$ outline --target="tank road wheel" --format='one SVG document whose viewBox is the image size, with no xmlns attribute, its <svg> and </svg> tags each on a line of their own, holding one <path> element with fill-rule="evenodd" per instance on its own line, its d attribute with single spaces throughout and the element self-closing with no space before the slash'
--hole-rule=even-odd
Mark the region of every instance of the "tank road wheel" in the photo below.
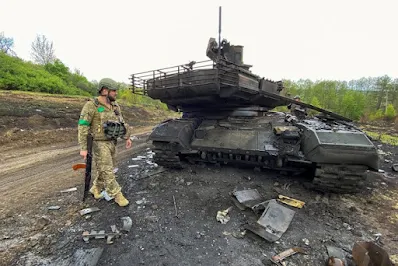
<svg viewBox="0 0 398 266">
<path fill-rule="evenodd" d="M 172 168 L 181 169 L 183 168 L 182 165 L 180 158 L 178 154 L 178 147 L 172 143 L 167 142 L 163 142 L 155 141 L 152 143 L 154 146 L 153 152 L 155 153 L 153 157 L 154 162 L 161 166 L 168 168 Z"/>
<path fill-rule="evenodd" d="M 315 172 L 315 176 L 313 180 L 314 189 L 325 192 L 344 193 L 354 193 L 359 192 L 363 188 L 366 177 L 366 171 L 368 168 L 367 166 L 359 165 L 349 165 L 327 164 L 317 165 Z"/>
</svg>

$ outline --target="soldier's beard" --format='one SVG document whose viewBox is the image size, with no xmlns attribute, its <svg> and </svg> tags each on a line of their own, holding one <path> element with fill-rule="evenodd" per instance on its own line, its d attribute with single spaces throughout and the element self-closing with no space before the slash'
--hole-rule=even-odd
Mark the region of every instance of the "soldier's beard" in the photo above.
<svg viewBox="0 0 398 266">
<path fill-rule="evenodd" d="M 116 100 L 116 98 L 111 96 L 108 94 L 108 96 L 107 96 L 110 102 L 112 102 Z"/>
</svg>

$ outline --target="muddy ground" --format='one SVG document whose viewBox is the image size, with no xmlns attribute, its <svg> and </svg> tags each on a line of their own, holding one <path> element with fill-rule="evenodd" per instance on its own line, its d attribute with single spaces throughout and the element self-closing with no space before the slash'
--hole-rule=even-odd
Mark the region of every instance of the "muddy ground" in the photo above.
<svg viewBox="0 0 398 266">
<path fill-rule="evenodd" d="M 50 140 L 41 131 L 50 129 L 21 128 L 27 124 L 14 117 L 15 133 L 30 131 L 31 135 L 18 145 L 9 140 L 1 144 L 5 149 L 0 172 L 0 189 L 2 195 L 0 225 L 0 265 L 80 265 L 71 262 L 77 251 L 98 248 L 103 250 L 96 265 L 268 265 L 270 257 L 289 248 L 296 246 L 304 248 L 307 254 L 297 254 L 286 259 L 287 265 L 323 265 L 327 257 L 326 246 L 334 246 L 342 249 L 349 263 L 351 258 L 350 252 L 356 241 L 375 241 L 387 250 L 393 260 L 398 258 L 398 196 L 397 175 L 391 171 L 391 164 L 398 161 L 398 147 L 376 143 L 383 152 L 381 158 L 383 173 L 370 174 L 367 188 L 361 193 L 353 195 L 324 194 L 307 189 L 307 178 L 286 176 L 276 172 L 257 171 L 229 166 L 185 164 L 184 170 L 168 170 L 155 174 L 160 169 L 151 164 L 150 143 L 145 142 L 145 133 L 149 132 L 154 121 L 136 121 L 135 133 L 138 137 L 132 150 L 125 150 L 122 145 L 118 145 L 118 179 L 131 205 L 122 209 L 114 203 L 103 200 L 96 201 L 91 197 L 82 203 L 83 170 L 72 171 L 72 163 L 81 162 L 74 139 L 75 129 L 72 122 L 62 130 L 50 130 L 54 137 Z M 289 207 L 296 212 L 289 228 L 277 242 L 271 243 L 244 229 L 247 224 L 255 223 L 259 216 L 249 210 L 241 211 L 233 204 L 229 193 L 236 189 L 255 188 L 267 199 L 274 199 L 280 194 L 304 201 L 306 205 L 301 209 Z M 122 226 L 121 219 L 124 215 L 131 217 L 133 222 L 131 232 L 125 232 L 111 244 L 107 244 L 105 239 L 91 239 L 87 244 L 82 238 L 83 231 L 100 230 L 111 231 L 111 225 Z M 227 224 L 222 224 L 216 220 L 217 211 L 232 207 Z M 98 207 L 100 211 L 92 213 L 91 217 L 81 216 L 78 211 L 87 207 Z M 77 191 L 61 193 L 60 190 L 76 187 Z M 4 136 L 15 137 L 8 130 L 2 131 Z M 49 206 L 60 206 L 59 210 L 48 210 Z M 79 110 L 81 103 L 78 99 L 75 109 Z M 134 160 L 138 156 L 147 156 L 140 160 Z M 76 110 L 71 118 L 76 116 Z"/>
</svg>

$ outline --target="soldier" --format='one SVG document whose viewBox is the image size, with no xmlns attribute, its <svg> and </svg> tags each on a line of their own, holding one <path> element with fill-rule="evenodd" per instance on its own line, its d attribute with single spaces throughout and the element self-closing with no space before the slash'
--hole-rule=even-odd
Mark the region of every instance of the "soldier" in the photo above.
<svg viewBox="0 0 398 266">
<path fill-rule="evenodd" d="M 292 103 L 287 106 L 290 110 L 291 114 L 296 116 L 301 119 L 305 118 L 306 114 L 307 116 L 306 109 L 306 108 L 302 106 L 295 104 Z M 293 99 L 296 101 L 301 102 L 301 100 L 300 96 L 296 95 Z"/>
<path fill-rule="evenodd" d="M 129 149 L 132 145 L 130 138 L 130 132 L 128 124 L 124 120 L 122 116 L 120 106 L 116 103 L 117 85 L 115 81 L 108 78 L 104 78 L 99 83 L 98 91 L 99 96 L 87 102 L 82 109 L 78 125 L 78 141 L 80 145 L 80 154 L 85 160 L 87 156 L 87 135 L 92 133 L 93 139 L 93 160 L 97 173 L 90 191 L 96 199 L 102 198 L 101 191 L 104 189 L 107 194 L 120 206 L 126 206 L 130 203 L 122 194 L 120 185 L 118 183 L 114 172 L 115 164 L 115 151 L 117 142 L 117 138 L 121 137 L 126 140 L 126 148 Z"/>
</svg>

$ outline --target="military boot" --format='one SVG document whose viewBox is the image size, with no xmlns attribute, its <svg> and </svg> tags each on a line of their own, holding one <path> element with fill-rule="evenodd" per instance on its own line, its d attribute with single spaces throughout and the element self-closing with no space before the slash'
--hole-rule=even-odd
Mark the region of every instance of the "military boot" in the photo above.
<svg viewBox="0 0 398 266">
<path fill-rule="evenodd" d="M 116 194 L 115 199 L 114 199 L 117 204 L 122 207 L 126 206 L 130 203 L 129 202 L 124 196 L 122 193 L 123 192 L 118 192 L 120 193 Z"/>
<path fill-rule="evenodd" d="M 92 195 L 93 193 L 93 195 L 95 199 L 99 199 L 102 198 L 101 190 L 96 186 L 94 184 L 89 191 Z"/>
</svg>

